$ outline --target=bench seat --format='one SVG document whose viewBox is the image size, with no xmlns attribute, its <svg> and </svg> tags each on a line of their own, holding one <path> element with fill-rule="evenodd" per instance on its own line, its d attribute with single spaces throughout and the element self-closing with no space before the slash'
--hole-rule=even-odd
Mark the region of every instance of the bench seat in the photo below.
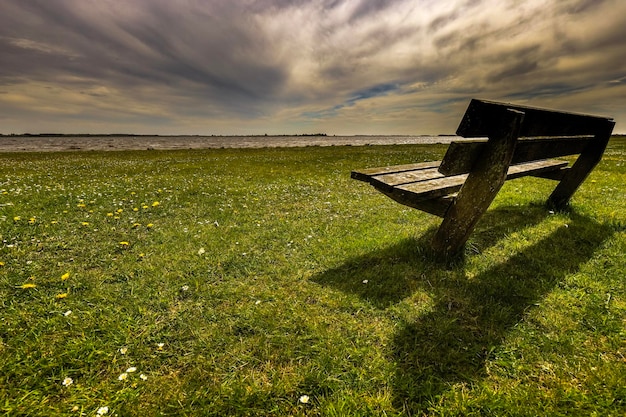
<svg viewBox="0 0 626 417">
<path fill-rule="evenodd" d="M 440 173 L 438 169 L 442 161 L 436 161 L 422 163 L 375 168 L 352 172 L 352 178 L 369 183 L 381 192 L 399 202 L 414 208 L 419 208 L 442 218 L 445 214 L 446 203 L 450 203 L 455 194 L 463 185 L 467 178 L 468 174 L 461 174 L 446 176 Z M 544 176 L 548 173 L 561 173 L 568 169 L 568 161 L 553 159 L 547 159 L 512 165 L 508 167 L 506 180 L 518 178 L 525 176 Z M 437 209 L 427 210 L 425 205 L 420 206 L 419 203 L 444 198 L 435 203 Z"/>
<path fill-rule="evenodd" d="M 468 174 L 462 174 L 447 176 L 440 173 L 438 169 L 441 161 L 376 168 L 352 172 L 352 178 L 369 183 L 380 191 L 385 193 L 398 192 L 410 194 L 415 201 L 421 201 L 439 197 L 458 191 L 467 178 Z M 506 179 L 508 180 L 530 175 L 534 176 L 553 171 L 563 171 L 568 165 L 567 161 L 552 159 L 522 163 L 509 166 Z"/>
</svg>

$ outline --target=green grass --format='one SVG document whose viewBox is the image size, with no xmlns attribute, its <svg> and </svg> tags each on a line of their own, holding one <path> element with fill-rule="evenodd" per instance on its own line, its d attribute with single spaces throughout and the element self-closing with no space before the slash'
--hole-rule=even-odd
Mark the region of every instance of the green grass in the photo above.
<svg viewBox="0 0 626 417">
<path fill-rule="evenodd" d="M 0 412 L 10 416 L 95 415 L 98 408 L 108 406 L 108 415 L 133 416 L 162 415 L 245 416 L 258 415 L 347 416 L 492 415 L 497 416 L 576 415 L 621 416 L 626 409 L 626 139 L 613 139 L 602 162 L 575 195 L 569 211 L 551 214 L 543 205 L 553 183 L 529 178 L 507 182 L 469 241 L 463 258 L 444 265 L 430 256 L 427 243 L 440 221 L 435 217 L 396 204 L 368 186 L 349 179 L 350 169 L 440 159 L 446 146 L 335 147 L 290 149 L 0 154 L 0 174 Z"/>
</svg>

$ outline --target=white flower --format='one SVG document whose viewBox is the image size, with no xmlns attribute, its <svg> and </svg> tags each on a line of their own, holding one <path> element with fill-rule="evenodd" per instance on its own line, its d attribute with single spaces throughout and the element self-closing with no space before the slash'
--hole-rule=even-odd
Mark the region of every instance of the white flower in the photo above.
<svg viewBox="0 0 626 417">
<path fill-rule="evenodd" d="M 123 347 L 119 349 L 119 352 L 123 355 L 125 355 L 127 353 L 128 349 L 127 347 Z"/>
<path fill-rule="evenodd" d="M 181 287 L 182 292 L 183 291 L 187 291 L 189 290 L 189 286 L 187 285 L 185 285 Z"/>
<path fill-rule="evenodd" d="M 131 373 L 136 372 L 137 368 L 135 367 L 129 367 L 126 371 L 126 373 Z"/>
<path fill-rule="evenodd" d="M 69 310 L 65 312 L 62 314 L 66 317 L 72 314 L 72 310 Z"/>
<path fill-rule="evenodd" d="M 142 375 L 141 373 L 139 377 L 141 378 L 140 379 L 144 380 L 144 381 L 148 379 L 148 377 L 146 375 L 142 373 Z"/>
<path fill-rule="evenodd" d="M 206 252 L 204 248 L 200 248 L 197 253 L 199 254 L 197 255 L 202 255 Z"/>
<path fill-rule="evenodd" d="M 303 404 L 307 404 L 308 403 L 310 398 L 309 397 L 308 395 L 303 395 L 299 397 L 299 402 Z"/>
<path fill-rule="evenodd" d="M 68 386 L 72 384 L 73 384 L 73 379 L 70 377 L 65 377 L 62 383 L 63 386 Z"/>
<path fill-rule="evenodd" d="M 126 372 L 124 373 L 123 373 L 118 376 L 118 380 L 122 381 L 127 379 L 128 375 Z"/>
<path fill-rule="evenodd" d="M 365 280 L 362 281 L 363 284 L 367 284 L 369 282 L 367 279 Z"/>
<path fill-rule="evenodd" d="M 163 343 L 157 343 L 157 349 L 159 350 L 163 350 L 163 348 L 165 344 Z"/>
<path fill-rule="evenodd" d="M 109 408 L 106 406 L 102 406 L 104 407 L 100 407 L 97 411 L 97 415 L 104 415 L 108 413 L 109 412 Z"/>
</svg>

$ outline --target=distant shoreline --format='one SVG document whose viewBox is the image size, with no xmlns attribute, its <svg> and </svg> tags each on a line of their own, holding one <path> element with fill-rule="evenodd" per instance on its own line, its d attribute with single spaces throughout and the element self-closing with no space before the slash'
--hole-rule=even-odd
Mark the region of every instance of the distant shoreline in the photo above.
<svg viewBox="0 0 626 417">
<path fill-rule="evenodd" d="M 462 137 L 451 135 L 425 136 L 379 135 L 334 136 L 316 135 L 286 135 L 274 136 L 270 135 L 242 136 L 201 136 L 197 135 L 181 136 L 133 135 L 120 134 L 100 135 L 56 135 L 41 134 L 37 135 L 0 135 L 0 153 L 41 152 L 98 151 L 155 150 L 211 149 L 230 148 L 269 148 L 292 147 L 329 146 L 358 146 L 381 145 L 424 144 L 447 144 L 456 140 L 466 140 Z M 618 134 L 612 137 L 623 139 L 626 135 Z"/>
<path fill-rule="evenodd" d="M 204 149 L 235 148 L 265 148 L 288 147 L 327 146 L 356 146 L 406 144 L 446 144 L 456 139 L 463 139 L 456 136 L 441 135 L 437 136 L 403 136 L 399 135 L 377 136 L 329 136 L 321 134 L 299 135 L 213 136 L 190 135 L 186 136 L 130 135 L 125 134 L 83 135 L 29 134 L 25 135 L 0 135 L 0 152 L 41 152 L 151 150 Z"/>
</svg>

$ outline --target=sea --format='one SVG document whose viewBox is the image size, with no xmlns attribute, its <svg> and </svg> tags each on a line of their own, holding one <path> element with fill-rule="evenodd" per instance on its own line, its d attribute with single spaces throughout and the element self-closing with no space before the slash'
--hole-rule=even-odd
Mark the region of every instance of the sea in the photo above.
<svg viewBox="0 0 626 417">
<path fill-rule="evenodd" d="M 454 140 L 463 140 L 459 137 L 443 135 L 437 136 L 399 136 L 395 135 L 385 136 L 327 136 L 323 135 L 307 136 L 143 136 L 115 136 L 111 135 L 96 136 L 92 135 L 84 136 L 71 135 L 63 136 L 33 135 L 29 136 L 0 136 L 0 152 L 37 152 L 60 151 L 119 150 L 164 150 L 187 149 L 232 148 L 302 147 L 313 146 L 356 146 L 379 145 L 408 144 L 447 144 Z"/>
</svg>

